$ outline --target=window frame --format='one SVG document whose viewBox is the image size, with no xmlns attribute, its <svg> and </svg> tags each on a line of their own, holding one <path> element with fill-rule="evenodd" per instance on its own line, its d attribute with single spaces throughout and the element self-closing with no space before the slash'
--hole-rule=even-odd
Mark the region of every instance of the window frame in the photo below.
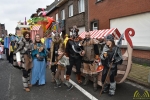
<svg viewBox="0 0 150 100">
<path fill-rule="evenodd" d="M 80 13 L 85 12 L 85 0 L 78 0 L 78 12 Z"/>
<path fill-rule="evenodd" d="M 61 12 L 61 19 L 64 20 L 65 20 L 65 9 L 62 9 Z"/>
<path fill-rule="evenodd" d="M 95 31 L 93 30 L 94 28 L 93 27 L 94 23 L 97 23 L 97 30 L 99 30 L 99 20 L 94 20 L 92 21 L 91 21 L 90 25 L 91 31 Z"/>
<path fill-rule="evenodd" d="M 73 16 L 73 5 L 72 3 L 71 5 L 69 5 L 68 9 L 69 7 L 69 11 L 68 10 L 69 14 L 68 14 L 70 18 L 71 17 Z M 72 11 L 72 13 L 69 13 L 71 12 Z M 72 9 L 71 8 L 72 6 Z"/>
<path fill-rule="evenodd" d="M 58 13 L 55 14 L 56 19 L 57 23 L 59 21 L 58 14 Z"/>
<path fill-rule="evenodd" d="M 93 22 L 92 25 L 92 29 L 94 30 L 98 30 L 98 24 L 97 22 Z M 94 25 L 94 24 L 97 24 L 96 28 Z"/>
</svg>

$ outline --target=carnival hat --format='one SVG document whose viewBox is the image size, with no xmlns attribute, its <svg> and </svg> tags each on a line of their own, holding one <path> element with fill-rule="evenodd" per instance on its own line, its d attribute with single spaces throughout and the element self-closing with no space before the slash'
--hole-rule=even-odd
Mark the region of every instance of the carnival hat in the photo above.
<svg viewBox="0 0 150 100">
<path fill-rule="evenodd" d="M 110 41 L 114 41 L 114 39 L 113 35 L 110 34 L 105 37 L 107 41 L 109 40 Z"/>
<path fill-rule="evenodd" d="M 60 35 L 57 31 L 55 34 L 55 37 L 60 37 Z"/>
</svg>

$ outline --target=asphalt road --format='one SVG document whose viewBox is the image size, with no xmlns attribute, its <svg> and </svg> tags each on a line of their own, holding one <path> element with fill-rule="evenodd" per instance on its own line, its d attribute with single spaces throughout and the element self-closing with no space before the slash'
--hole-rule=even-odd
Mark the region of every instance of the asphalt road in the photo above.
<svg viewBox="0 0 150 100">
<path fill-rule="evenodd" d="M 4 59 L 5 60 L 0 60 L 0 100 L 93 100 L 91 99 L 90 99 L 79 90 L 75 87 L 72 90 L 68 91 L 67 91 L 65 86 L 63 84 L 61 88 L 59 88 L 55 89 L 54 86 L 55 84 L 50 82 L 51 78 L 50 75 L 50 71 L 51 70 L 47 69 L 46 74 L 46 85 L 42 86 L 34 86 L 32 87 L 30 92 L 25 92 L 23 89 L 22 81 L 21 76 L 22 78 L 22 72 L 19 70 L 15 68 Z M 127 81 L 121 84 L 117 84 L 116 95 L 112 97 L 110 97 L 106 94 L 104 94 L 100 97 L 99 95 L 101 87 L 98 88 L 98 91 L 94 92 L 93 93 L 92 83 L 91 81 L 87 86 L 85 86 L 79 85 L 97 99 L 100 100 L 133 100 L 133 98 L 134 92 L 138 90 L 141 95 L 143 95 L 144 91 L 147 90 L 149 91 L 150 90 L 142 86 Z M 74 82 L 76 82 L 75 75 L 73 72 L 71 78 Z"/>
</svg>

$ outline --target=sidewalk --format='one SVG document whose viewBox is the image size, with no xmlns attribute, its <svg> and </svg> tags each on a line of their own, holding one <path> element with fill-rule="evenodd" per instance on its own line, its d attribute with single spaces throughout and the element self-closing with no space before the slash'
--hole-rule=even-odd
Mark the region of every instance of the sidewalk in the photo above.
<svg viewBox="0 0 150 100">
<path fill-rule="evenodd" d="M 146 66 L 133 63 L 132 66 L 131 71 L 128 76 L 129 81 L 130 80 L 138 83 L 145 86 L 150 87 L 150 83 L 148 83 L 148 79 L 149 77 L 150 79 L 150 77 L 147 76 L 149 76 L 150 70 L 150 66 Z"/>
</svg>

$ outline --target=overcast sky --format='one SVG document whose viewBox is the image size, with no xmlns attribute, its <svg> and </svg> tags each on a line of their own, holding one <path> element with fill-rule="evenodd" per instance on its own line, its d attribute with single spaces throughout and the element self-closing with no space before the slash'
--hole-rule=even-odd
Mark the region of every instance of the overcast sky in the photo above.
<svg viewBox="0 0 150 100">
<path fill-rule="evenodd" d="M 1 24 L 5 24 L 5 28 L 7 29 L 8 33 L 15 33 L 15 27 L 17 26 L 17 22 L 21 21 L 20 20 L 24 22 L 25 16 L 27 20 L 28 19 L 29 19 L 31 15 L 31 14 L 35 13 L 38 8 L 46 8 L 46 5 L 50 5 L 54 0 L 0 0 L 0 22 Z"/>
</svg>

